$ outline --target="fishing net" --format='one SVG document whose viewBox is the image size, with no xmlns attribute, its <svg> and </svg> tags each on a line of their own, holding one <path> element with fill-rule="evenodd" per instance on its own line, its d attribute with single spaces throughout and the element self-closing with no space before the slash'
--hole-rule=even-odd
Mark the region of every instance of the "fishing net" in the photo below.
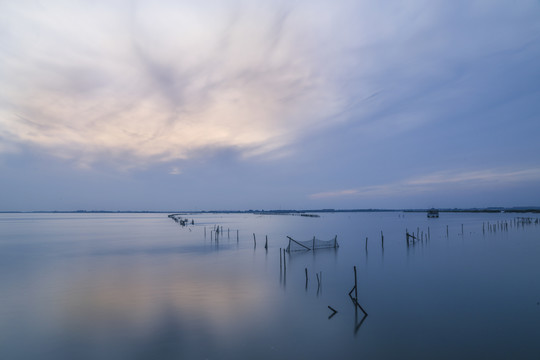
<svg viewBox="0 0 540 360">
<path fill-rule="evenodd" d="M 287 252 L 301 251 L 305 251 L 326 248 L 335 248 L 339 247 L 337 240 L 337 235 L 333 239 L 329 240 L 321 240 L 314 237 L 310 240 L 305 241 L 301 241 L 295 240 L 288 236 L 289 242 L 288 246 L 286 249 Z"/>
</svg>

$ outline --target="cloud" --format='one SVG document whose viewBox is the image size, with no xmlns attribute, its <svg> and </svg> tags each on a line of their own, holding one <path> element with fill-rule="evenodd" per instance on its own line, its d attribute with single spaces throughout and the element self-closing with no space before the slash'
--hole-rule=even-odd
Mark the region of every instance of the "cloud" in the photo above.
<svg viewBox="0 0 540 360">
<path fill-rule="evenodd" d="M 9 45 L 2 57 L 3 81 L 0 134 L 15 144 L 30 144 L 60 157 L 74 158 L 83 163 L 91 163 L 103 157 L 137 163 L 162 162 L 192 157 L 209 149 L 233 148 L 248 156 L 268 153 L 292 141 L 298 133 L 316 125 L 335 110 L 340 100 L 325 75 L 320 72 L 293 26 L 289 26 L 286 7 L 271 8 L 269 12 L 248 6 L 225 7 L 215 3 L 215 9 L 174 2 L 159 5 L 143 1 L 129 11 L 115 2 L 111 9 L 102 2 L 77 6 L 55 2 L 45 5 L 45 10 L 23 5 L 3 4 L 4 16 L 10 30 L 1 40 Z"/>
<path fill-rule="evenodd" d="M 291 153 L 290 145 L 338 123 L 353 122 L 363 133 L 378 136 L 396 135 L 455 114 L 454 108 L 486 107 L 507 94 L 477 96 L 491 77 L 489 59 L 512 59 L 524 52 L 534 52 L 535 12 L 539 5 L 527 2 L 520 6 L 482 1 L 462 2 L 413 1 L 404 5 L 398 2 L 339 1 L 251 2 L 237 1 L 181 2 L 117 1 L 88 2 L 50 1 L 39 4 L 27 1 L 0 3 L 0 138 L 7 140 L 0 150 L 31 147 L 87 167 L 98 161 L 108 161 L 125 168 L 192 158 L 224 149 L 233 150 L 245 157 Z M 492 70 L 497 73 L 507 73 L 503 67 Z"/>
<path fill-rule="evenodd" d="M 477 171 L 468 171 L 464 172 L 454 171 L 443 171 L 393 183 L 370 186 L 365 186 L 352 189 L 323 192 L 315 193 L 308 196 L 312 199 L 343 198 L 357 198 L 361 197 L 370 198 L 379 198 L 416 195 L 424 193 L 440 193 L 448 190 L 457 189 L 499 188 L 514 184 L 535 181 L 540 181 L 540 168 L 533 168 L 529 169 L 516 170 L 502 169 L 488 169 Z"/>
</svg>

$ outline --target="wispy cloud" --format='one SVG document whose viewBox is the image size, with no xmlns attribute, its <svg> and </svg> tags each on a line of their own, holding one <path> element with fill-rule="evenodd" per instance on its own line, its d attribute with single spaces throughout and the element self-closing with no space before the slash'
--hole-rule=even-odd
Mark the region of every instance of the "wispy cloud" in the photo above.
<svg viewBox="0 0 540 360">
<path fill-rule="evenodd" d="M 472 96 L 475 91 L 484 91 L 492 76 L 482 72 L 491 57 L 511 57 L 527 49 L 535 38 L 534 4 L 521 5 L 475 1 L 449 3 L 415 0 L 402 5 L 396 3 L 344 0 L 335 2 L 298 0 L 294 2 L 259 1 L 255 3 L 236 0 L 200 2 L 159 1 L 110 1 L 74 2 L 61 0 L 39 3 L 24 1 L 0 2 L 0 137 L 10 145 L 0 145 L 0 151 L 27 146 L 88 166 L 97 161 L 113 161 L 125 167 L 185 159 L 218 149 L 232 149 L 245 156 L 274 154 L 310 133 L 344 121 L 353 122 L 364 133 L 380 136 L 405 132 L 448 115 L 457 103 L 461 109 L 483 106 L 499 99 L 495 96 L 485 96 L 489 101 Z M 487 79 L 466 76 L 468 67 Z"/>
<path fill-rule="evenodd" d="M 329 79 L 318 67 L 318 62 L 299 32 L 307 31 L 302 24 L 291 24 L 287 16 L 292 10 L 285 6 L 274 6 L 264 9 L 238 4 L 229 8 L 217 2 L 210 7 L 177 2 L 153 3 L 140 2 L 131 8 L 122 6 L 116 1 L 111 8 L 100 2 L 77 5 L 52 2 L 40 9 L 23 2 L 22 5 L 2 4 L 3 20 L 9 29 L 0 40 L 7 48 L 2 55 L 2 105 L 0 109 L 0 134 L 15 144 L 32 144 L 58 156 L 77 159 L 89 164 L 108 154 L 109 159 L 120 158 L 138 163 L 184 159 L 213 148 L 234 148 L 246 155 L 264 154 L 292 141 L 297 134 L 320 123 L 337 109 L 340 100 Z"/>
<path fill-rule="evenodd" d="M 397 196 L 406 196 L 417 195 L 422 193 L 439 192 L 447 190 L 458 190 L 490 187 L 492 188 L 503 187 L 524 182 L 540 181 L 540 168 L 533 168 L 529 169 L 514 170 L 504 169 L 488 169 L 476 171 L 468 171 L 464 172 L 454 171 L 444 171 L 406 180 L 399 182 L 370 186 L 364 186 L 352 189 L 321 192 L 308 195 L 312 199 L 339 198 L 353 198 L 360 197 L 371 198 Z"/>
</svg>

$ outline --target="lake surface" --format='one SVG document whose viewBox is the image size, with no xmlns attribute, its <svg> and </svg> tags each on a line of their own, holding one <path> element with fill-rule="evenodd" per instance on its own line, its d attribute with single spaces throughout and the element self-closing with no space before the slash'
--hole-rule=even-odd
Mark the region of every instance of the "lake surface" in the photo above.
<svg viewBox="0 0 540 360">
<path fill-rule="evenodd" d="M 224 214 L 184 215 L 196 224 L 182 227 L 164 214 L 0 214 L 0 359 L 325 359 L 334 358 L 377 359 L 540 359 L 540 224 L 522 224 L 514 219 L 520 215 L 537 219 L 539 215 L 442 213 L 439 219 L 428 219 L 424 213 L 376 212 L 371 213 L 323 213 L 317 218 L 286 215 Z M 288 245 L 287 235 L 299 240 L 320 239 L 329 240 L 336 235 L 340 248 L 290 253 L 280 260 L 280 250 Z M 354 286 L 354 266 L 357 270 L 358 302 L 368 314 L 367 318 L 348 296 Z M 407 247 L 405 231 L 424 238 Z M 217 226 L 224 227 L 217 242 L 213 230 Z M 333 317 L 329 306 L 338 311 Z"/>
</svg>

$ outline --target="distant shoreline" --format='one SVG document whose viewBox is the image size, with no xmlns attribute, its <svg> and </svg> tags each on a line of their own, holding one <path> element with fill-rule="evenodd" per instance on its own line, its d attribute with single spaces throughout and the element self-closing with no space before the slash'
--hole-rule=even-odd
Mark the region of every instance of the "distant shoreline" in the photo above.
<svg viewBox="0 0 540 360">
<path fill-rule="evenodd" d="M 205 214 L 249 214 L 272 215 L 280 215 L 310 213 L 343 213 L 366 212 L 408 212 L 412 213 L 419 212 L 426 212 L 430 209 L 314 209 L 310 210 L 304 209 L 302 210 L 215 210 L 195 211 L 185 210 L 163 211 L 148 211 L 144 210 L 138 211 L 126 211 L 120 210 L 116 211 L 102 210 L 85 210 L 63 211 L 50 210 L 42 211 L 0 211 L 1 214 L 16 213 L 30 213 L 34 214 L 45 213 L 74 214 L 158 214 L 162 213 Z M 527 207 L 497 208 L 488 207 L 490 208 L 438 208 L 439 212 L 456 213 L 540 213 L 540 207 Z"/>
</svg>

